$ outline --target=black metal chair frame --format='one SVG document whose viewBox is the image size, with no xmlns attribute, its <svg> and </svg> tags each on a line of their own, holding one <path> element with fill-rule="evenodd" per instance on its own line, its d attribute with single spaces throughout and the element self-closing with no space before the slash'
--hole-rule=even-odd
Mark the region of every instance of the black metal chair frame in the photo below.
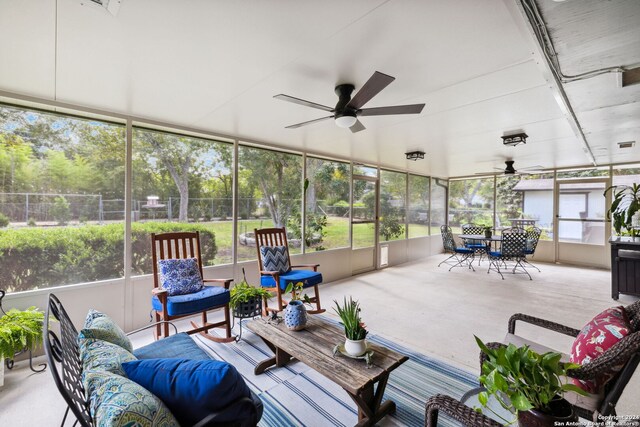
<svg viewBox="0 0 640 427">
<path fill-rule="evenodd" d="M 61 425 L 64 426 L 70 410 L 76 418 L 73 427 L 77 424 L 83 427 L 91 427 L 95 425 L 91 416 L 89 407 L 90 403 L 86 395 L 82 380 L 82 366 L 79 347 L 77 340 L 78 333 L 62 304 L 54 294 L 49 294 L 49 300 L 43 325 L 43 332 L 45 352 L 55 384 L 67 404 Z M 197 423 L 194 427 L 205 427 L 256 426 L 258 421 L 255 405 L 251 398 L 245 397 L 234 401 L 218 412 L 212 413 Z M 235 413 L 242 413 L 247 415 L 243 422 L 235 422 L 219 421 L 230 408 Z M 60 337 L 48 327 L 51 320 L 56 320 L 60 327 Z M 131 335 L 144 330 L 157 327 L 156 322 L 141 328 L 130 332 L 126 335 Z M 160 321 L 161 324 L 171 325 L 177 334 L 177 327 L 169 321 Z"/>
<path fill-rule="evenodd" d="M 532 280 L 531 276 L 524 266 L 523 262 L 525 259 L 526 238 L 527 234 L 523 229 L 516 228 L 502 230 L 502 242 L 501 240 L 499 255 L 493 255 L 489 251 L 488 256 L 490 263 L 487 271 L 488 275 L 492 271 L 496 271 L 501 277 L 504 281 L 504 276 L 501 270 L 510 269 L 513 274 L 525 274 Z M 513 266 L 509 267 L 507 262 L 513 262 Z"/>
<path fill-rule="evenodd" d="M 465 241 L 464 244 L 467 248 L 473 249 L 475 254 L 479 254 L 478 264 L 479 266 L 482 260 L 486 255 L 488 258 L 488 253 L 490 249 L 490 242 L 484 241 L 470 240 L 472 241 Z M 481 226 L 474 224 L 465 224 L 461 226 L 462 234 L 477 235 L 483 235 L 485 228 Z"/>
<path fill-rule="evenodd" d="M 533 226 L 526 229 L 527 241 L 531 241 L 531 250 L 530 248 L 531 253 L 525 253 L 524 259 L 522 260 L 523 264 L 526 264 L 534 268 L 539 272 L 541 271 L 537 266 L 531 263 L 526 257 L 527 255 L 534 256 L 542 231 L 540 228 Z"/>
<path fill-rule="evenodd" d="M 441 225 L 441 232 L 443 243 L 445 253 L 450 254 L 450 256 L 438 264 L 438 268 L 443 264 L 450 265 L 449 272 L 455 267 L 462 267 L 466 263 L 469 269 L 475 270 L 473 266 L 475 252 L 472 249 L 470 253 L 465 253 L 457 252 L 456 249 L 461 249 L 456 244 L 450 227 L 446 225 Z M 465 250 L 470 248 L 461 248 Z"/>
</svg>

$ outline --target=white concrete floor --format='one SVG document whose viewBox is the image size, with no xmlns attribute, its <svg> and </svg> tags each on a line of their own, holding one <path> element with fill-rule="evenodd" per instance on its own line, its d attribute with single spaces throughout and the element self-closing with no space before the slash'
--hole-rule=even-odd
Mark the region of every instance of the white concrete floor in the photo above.
<svg viewBox="0 0 640 427">
<path fill-rule="evenodd" d="M 449 362 L 474 372 L 478 371 L 478 349 L 473 338 L 474 334 L 486 341 L 500 341 L 506 332 L 508 319 L 513 313 L 521 312 L 556 321 L 579 328 L 601 310 L 614 305 L 627 305 L 636 299 L 623 295 L 617 303 L 610 298 L 610 271 L 539 263 L 542 273 L 533 271 L 531 281 L 525 276 L 505 275 L 504 281 L 495 273 L 487 274 L 485 262 L 475 273 L 461 267 L 448 272 L 448 267 L 436 267 L 445 255 L 437 255 L 426 259 L 322 285 L 321 296 L 328 315 L 335 315 L 331 309 L 334 300 L 350 295 L 359 300 L 362 307 L 362 317 L 371 332 L 396 340 L 403 345 Z M 0 389 L 0 426 L 50 426 L 59 425 L 66 406 L 55 387 L 50 373 L 32 374 L 26 362 L 18 362 L 15 368 L 5 376 L 5 386 Z M 565 352 L 570 351 L 571 339 L 524 325 L 518 325 L 517 330 L 519 334 Z M 636 374 L 622 396 L 618 406 L 618 414 L 640 414 L 640 374 Z M 143 345 L 152 339 L 149 333 L 138 334 L 134 342 L 135 346 Z"/>
</svg>

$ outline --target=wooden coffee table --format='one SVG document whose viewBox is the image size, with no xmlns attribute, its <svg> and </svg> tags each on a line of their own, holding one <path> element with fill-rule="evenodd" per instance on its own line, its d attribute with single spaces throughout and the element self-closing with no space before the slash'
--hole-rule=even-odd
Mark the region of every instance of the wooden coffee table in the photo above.
<svg viewBox="0 0 640 427">
<path fill-rule="evenodd" d="M 294 358 L 304 363 L 342 387 L 354 401 L 358 408 L 358 422 L 355 426 L 371 426 L 388 414 L 393 413 L 397 407 L 393 401 L 388 400 L 381 404 L 382 399 L 390 372 L 406 361 L 408 357 L 379 345 L 369 342 L 369 347 L 373 352 L 372 365 L 368 369 L 364 360 L 354 359 L 338 354 L 334 358 L 333 353 L 334 345 L 345 342 L 343 329 L 316 316 L 310 316 L 306 329 L 301 331 L 289 331 L 283 322 L 277 325 L 266 323 L 262 318 L 245 323 L 246 327 L 261 337 L 273 352 L 274 356 L 259 363 L 254 370 L 255 375 L 263 373 L 268 367 L 275 366 L 281 367 Z"/>
</svg>

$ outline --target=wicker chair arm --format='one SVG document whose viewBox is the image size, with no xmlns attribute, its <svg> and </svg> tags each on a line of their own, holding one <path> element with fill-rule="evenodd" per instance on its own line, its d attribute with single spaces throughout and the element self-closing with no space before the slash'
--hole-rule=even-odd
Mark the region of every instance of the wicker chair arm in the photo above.
<svg viewBox="0 0 640 427">
<path fill-rule="evenodd" d="M 206 284 L 209 283 L 223 283 L 225 289 L 229 289 L 231 283 L 235 279 L 229 278 L 225 278 L 227 279 L 203 279 L 203 283 L 207 286 Z"/>
<path fill-rule="evenodd" d="M 291 268 L 311 268 L 315 271 L 316 271 L 320 264 L 301 264 L 299 265 L 292 265 Z"/>
<path fill-rule="evenodd" d="M 508 333 L 515 334 L 516 321 L 520 320 L 520 321 L 531 324 L 570 336 L 575 338 L 580 332 L 580 330 L 564 325 L 543 319 L 520 313 L 518 313 L 511 316 L 508 323 Z"/>
<path fill-rule="evenodd" d="M 426 403 L 425 414 L 425 427 L 437 427 L 438 413 L 440 411 L 457 421 L 468 427 L 501 427 L 501 424 L 467 406 L 448 395 L 436 394 L 428 399 Z"/>
<path fill-rule="evenodd" d="M 568 372 L 568 376 L 582 380 L 594 379 L 611 371 L 615 367 L 624 365 L 630 359 L 632 355 L 640 350 L 640 332 L 634 332 L 621 340 L 607 350 L 589 363 L 583 365 L 579 368 Z"/>
</svg>

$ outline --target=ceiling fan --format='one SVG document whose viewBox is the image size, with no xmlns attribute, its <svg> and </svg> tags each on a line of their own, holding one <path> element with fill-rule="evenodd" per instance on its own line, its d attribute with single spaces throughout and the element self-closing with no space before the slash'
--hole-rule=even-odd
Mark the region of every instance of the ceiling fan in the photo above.
<svg viewBox="0 0 640 427">
<path fill-rule="evenodd" d="M 543 168 L 539 165 L 523 168 L 517 171 L 514 167 L 514 160 L 505 160 L 506 167 L 504 170 L 500 168 L 494 168 L 494 169 L 502 171 L 504 175 L 520 175 L 539 174 L 544 172 L 538 170 Z M 481 173 L 476 173 L 476 175 L 481 175 L 496 174 L 496 172 L 485 172 Z"/>
<path fill-rule="evenodd" d="M 355 88 L 354 84 L 341 84 L 335 87 L 335 93 L 340 97 L 334 108 L 309 101 L 282 94 L 275 95 L 274 98 L 333 113 L 332 115 L 288 126 L 286 128 L 297 128 L 314 123 L 333 118 L 337 126 L 343 128 L 349 128 L 354 133 L 364 130 L 364 125 L 358 120 L 359 116 L 393 115 L 402 114 L 419 114 L 426 104 L 418 104 L 368 108 L 361 108 L 396 78 L 376 71 L 352 98 L 351 95 Z"/>
</svg>

